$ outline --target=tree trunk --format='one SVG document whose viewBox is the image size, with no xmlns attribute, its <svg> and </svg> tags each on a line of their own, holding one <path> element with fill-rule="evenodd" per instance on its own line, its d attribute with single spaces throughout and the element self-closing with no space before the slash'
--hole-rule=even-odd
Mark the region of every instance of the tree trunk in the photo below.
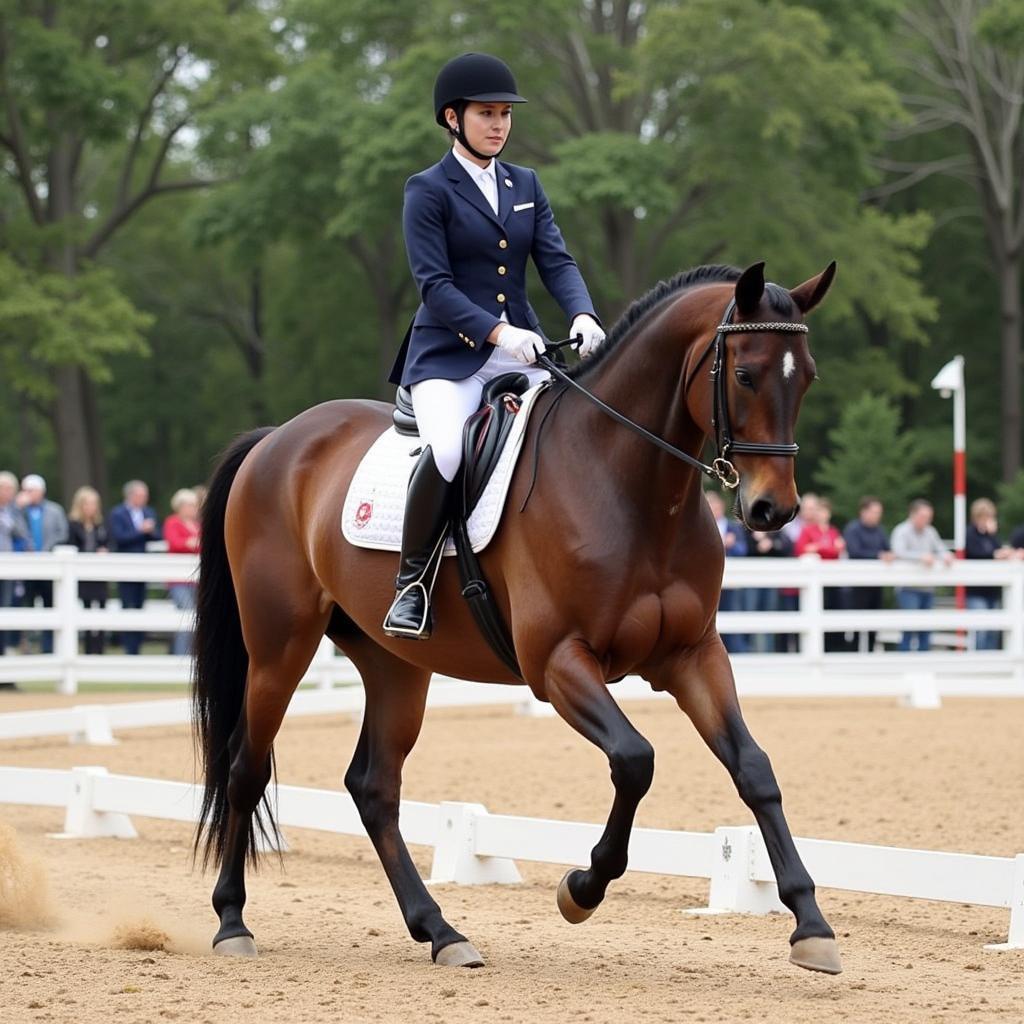
<svg viewBox="0 0 1024 1024">
<path fill-rule="evenodd" d="M 1021 409 L 1021 352 L 1024 321 L 1022 317 L 1020 252 L 1003 258 L 999 267 L 1001 358 L 1001 427 L 1002 477 L 1005 482 L 1010 481 L 1021 468 L 1021 430 L 1022 426 Z"/>
<path fill-rule="evenodd" d="M 94 485 L 93 451 L 88 430 L 88 400 L 84 385 L 85 381 L 81 369 L 73 364 L 56 367 L 54 374 L 57 392 L 53 405 L 52 415 L 57 442 L 63 498 L 66 504 L 79 486 Z"/>
</svg>

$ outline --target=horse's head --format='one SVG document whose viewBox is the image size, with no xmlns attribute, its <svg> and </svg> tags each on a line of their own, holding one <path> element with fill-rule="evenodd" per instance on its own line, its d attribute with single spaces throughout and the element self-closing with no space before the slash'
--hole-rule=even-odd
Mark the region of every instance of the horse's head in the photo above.
<svg viewBox="0 0 1024 1024">
<path fill-rule="evenodd" d="M 747 527 L 758 530 L 777 530 L 795 516 L 799 507 L 793 455 L 783 451 L 793 444 L 795 426 L 803 396 L 815 376 L 815 365 L 802 328 L 785 329 L 787 324 L 797 325 L 823 299 L 834 277 L 836 265 L 833 261 L 819 274 L 791 290 L 764 281 L 764 263 L 753 264 L 736 280 L 732 332 L 722 335 L 719 394 L 716 409 L 718 441 L 726 445 L 725 456 L 739 473 L 738 508 Z M 776 330 L 756 324 L 779 324 Z M 741 328 L 746 322 L 752 326 L 748 333 Z"/>
</svg>

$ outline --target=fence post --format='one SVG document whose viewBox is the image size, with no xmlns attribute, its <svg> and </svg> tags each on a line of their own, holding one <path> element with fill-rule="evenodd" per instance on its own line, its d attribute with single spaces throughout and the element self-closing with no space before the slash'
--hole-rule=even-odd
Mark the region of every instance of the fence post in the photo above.
<svg viewBox="0 0 1024 1024">
<path fill-rule="evenodd" d="M 79 705 L 72 708 L 81 721 L 81 728 L 72 734 L 69 740 L 73 743 L 82 743 L 90 745 L 114 745 L 119 742 L 113 737 L 108 714 L 105 707 L 101 705 Z"/>
<path fill-rule="evenodd" d="M 553 707 L 549 702 L 541 701 L 532 692 L 515 706 L 518 714 L 528 717 L 555 717 L 556 713 Z"/>
<path fill-rule="evenodd" d="M 97 777 L 106 776 L 108 772 L 106 767 L 75 767 L 71 769 L 72 780 L 66 810 L 63 833 L 55 834 L 54 838 L 108 837 L 127 838 L 136 838 L 137 834 L 128 815 L 111 812 L 97 812 L 94 808 L 94 784 Z"/>
<path fill-rule="evenodd" d="M 824 586 L 820 575 L 821 559 L 816 555 L 803 555 L 799 560 L 806 575 L 799 588 L 800 611 L 804 613 L 806 624 L 800 633 L 801 643 L 801 653 L 816 676 L 821 677 L 823 667 L 824 641 Z"/>
<path fill-rule="evenodd" d="M 517 883 L 522 880 L 514 861 L 502 858 L 477 856 L 475 852 L 476 842 L 475 828 L 477 819 L 488 814 L 486 808 L 479 804 L 452 802 L 442 802 L 440 806 L 438 828 L 430 879 L 427 884 L 441 883 L 474 884 Z"/>
<path fill-rule="evenodd" d="M 984 946 L 984 950 L 998 952 L 1024 949 L 1024 854 L 1017 854 L 1014 860 L 1013 880 L 1010 898 L 1010 918 L 1007 941 L 1003 943 L 988 944 Z"/>
<path fill-rule="evenodd" d="M 1005 646 L 1013 668 L 1014 675 L 1018 682 L 1024 682 L 1024 573 L 1015 570 L 1008 586 L 1003 588 L 1005 608 L 1012 612 L 1012 625 L 1005 635 Z"/>
<path fill-rule="evenodd" d="M 708 907 L 688 909 L 687 914 L 700 915 L 731 913 L 763 914 L 787 911 L 778 897 L 777 885 L 773 882 L 760 882 L 752 879 L 752 869 L 755 846 L 761 840 L 758 831 L 752 826 L 720 827 L 715 830 L 715 853 L 711 871 L 711 881 Z"/>
<path fill-rule="evenodd" d="M 78 685 L 76 666 L 78 651 L 78 596 L 76 556 L 80 553 L 71 545 L 57 545 L 52 552 L 61 573 L 54 582 L 54 608 L 59 616 L 59 627 L 54 632 L 54 647 L 60 668 L 59 692 L 66 694 L 76 694 Z"/>
<path fill-rule="evenodd" d="M 931 672 L 908 672 L 904 677 L 909 689 L 908 694 L 901 698 L 901 702 L 904 706 L 918 709 L 936 709 L 941 707 L 941 698 L 937 688 L 935 674 Z"/>
</svg>

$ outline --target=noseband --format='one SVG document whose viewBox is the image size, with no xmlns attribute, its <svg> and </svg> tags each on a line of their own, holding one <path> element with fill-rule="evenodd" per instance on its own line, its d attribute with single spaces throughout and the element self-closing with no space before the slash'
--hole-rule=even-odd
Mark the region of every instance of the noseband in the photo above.
<svg viewBox="0 0 1024 1024">
<path fill-rule="evenodd" d="M 545 354 L 536 361 L 556 377 L 582 394 L 611 417 L 672 456 L 692 466 L 729 489 L 736 489 L 741 477 L 729 457 L 734 454 L 795 457 L 800 449 L 796 443 L 751 442 L 735 439 L 732 435 L 724 370 L 727 335 L 731 333 L 766 333 L 773 332 L 808 333 L 807 324 L 791 322 L 767 322 L 731 323 L 736 304 L 733 298 L 726 309 L 715 334 L 695 364 L 684 385 L 684 396 L 688 392 L 697 370 L 713 352 L 711 375 L 713 390 L 712 426 L 715 436 L 716 456 L 709 465 L 672 445 L 606 404 L 568 375 Z M 548 345 L 549 352 L 577 342 L 576 337 Z"/>
</svg>

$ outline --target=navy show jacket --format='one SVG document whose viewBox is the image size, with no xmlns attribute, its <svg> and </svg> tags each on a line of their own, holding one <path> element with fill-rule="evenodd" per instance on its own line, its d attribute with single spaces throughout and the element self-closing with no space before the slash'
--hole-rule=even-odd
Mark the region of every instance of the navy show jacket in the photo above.
<svg viewBox="0 0 1024 1024">
<path fill-rule="evenodd" d="M 483 366 L 493 348 L 486 340 L 505 312 L 509 324 L 541 332 L 538 318 L 526 293 L 526 265 L 531 255 L 544 284 L 570 320 L 582 312 L 595 316 L 593 303 L 575 261 L 568 252 L 535 170 L 494 160 L 499 209 L 496 215 L 475 181 L 449 150 L 439 162 L 408 179 L 404 190 L 403 229 L 410 267 L 422 300 L 399 351 L 389 380 L 406 386 L 430 378 L 458 380 L 471 376 Z"/>
</svg>

